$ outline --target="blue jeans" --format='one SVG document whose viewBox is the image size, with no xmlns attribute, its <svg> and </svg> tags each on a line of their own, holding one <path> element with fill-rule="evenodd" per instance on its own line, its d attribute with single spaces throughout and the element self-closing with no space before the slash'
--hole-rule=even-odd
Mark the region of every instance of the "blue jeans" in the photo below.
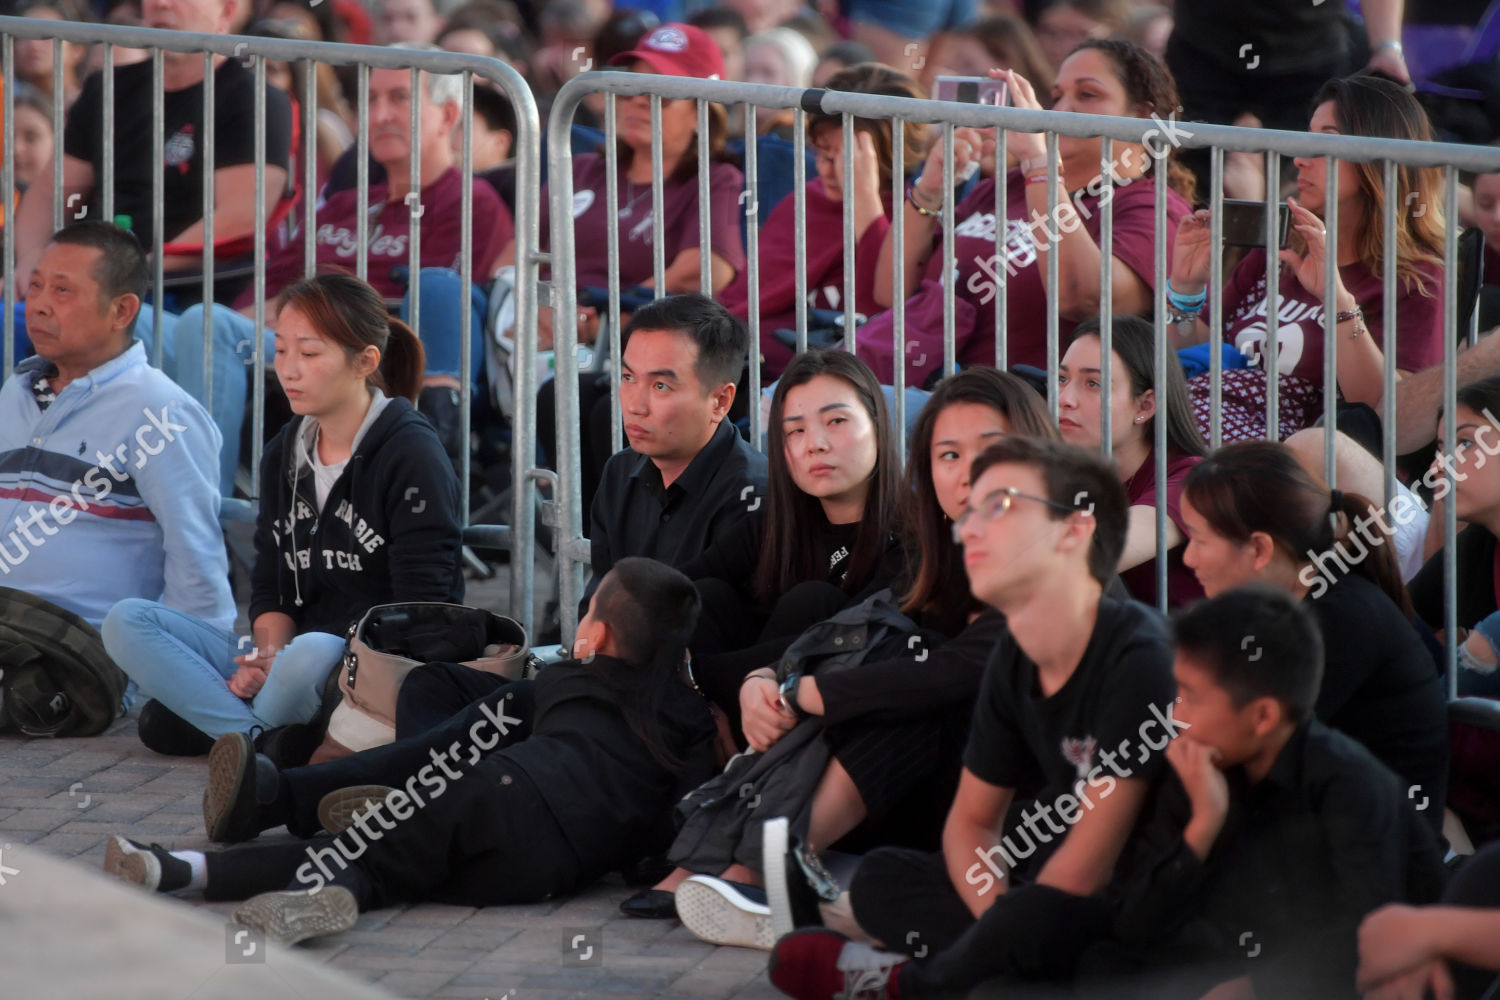
<svg viewBox="0 0 1500 1000">
<path fill-rule="evenodd" d="M 461 378 L 461 280 L 456 271 L 438 268 L 423 268 L 420 272 L 420 328 L 415 328 L 426 354 L 425 373 L 430 376 L 447 376 Z M 486 288 L 475 281 L 471 286 L 471 363 L 469 375 L 471 389 L 476 389 L 484 358 L 484 328 L 487 317 L 488 302 Z M 404 322 L 410 323 L 410 294 L 402 300 L 399 315 Z"/>
<path fill-rule="evenodd" d="M 341 658 L 346 643 L 342 637 L 323 633 L 308 633 L 298 636 L 278 653 L 262 689 L 248 702 L 231 693 L 226 682 L 238 670 L 234 657 L 250 652 L 250 643 L 192 616 L 146 599 L 130 598 L 115 604 L 100 629 L 107 652 L 145 695 L 156 700 L 209 736 L 311 721 L 319 710 L 324 683 Z"/>
</svg>

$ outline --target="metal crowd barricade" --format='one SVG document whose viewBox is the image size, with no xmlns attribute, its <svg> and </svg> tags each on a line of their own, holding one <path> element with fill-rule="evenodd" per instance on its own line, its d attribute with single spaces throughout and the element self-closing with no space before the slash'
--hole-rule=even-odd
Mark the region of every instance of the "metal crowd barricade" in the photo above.
<svg viewBox="0 0 1500 1000">
<path fill-rule="evenodd" d="M 559 92 L 549 119 L 552 297 L 556 318 L 560 496 L 558 567 L 565 637 L 573 631 L 589 549 L 582 534 L 577 365 L 576 252 L 571 221 L 572 153 L 567 141 L 576 111 L 586 94 L 605 93 L 606 205 L 617 205 L 615 101 L 621 97 L 649 96 L 653 128 L 654 206 L 662 204 L 660 110 L 663 100 L 695 100 L 703 122 L 707 102 L 743 106 L 746 136 L 755 136 L 755 107 L 793 110 L 794 218 L 801 237 L 795 249 L 798 351 L 807 348 L 805 125 L 808 112 L 842 117 L 845 176 L 853 176 L 853 118 L 888 119 L 893 125 L 893 238 L 900 247 L 904 238 L 902 130 L 917 123 L 935 124 L 944 151 L 943 188 L 952 192 L 954 128 L 965 126 L 987 130 L 1003 150 L 1007 130 L 1042 132 L 1047 135 L 1048 217 L 1057 226 L 1058 136 L 1102 137 L 1101 175 L 1112 170 L 1116 143 L 1144 144 L 1158 165 L 1170 146 L 1211 149 L 1211 241 L 1222 248 L 1224 153 L 1265 153 L 1268 192 L 1279 191 L 1282 157 L 1327 157 L 1328 275 L 1337 262 L 1337 160 L 1384 162 L 1387 189 L 1394 188 L 1396 164 L 1446 169 L 1445 217 L 1457 220 L 1457 171 L 1500 172 L 1500 150 L 1482 147 L 1136 119 L 1008 108 L 619 72 L 593 72 L 574 78 Z M 759 443 L 759 265 L 756 236 L 760 213 L 773 207 L 759 204 L 754 141 L 746 143 L 745 185 L 750 327 L 751 440 Z M 1165 398 L 1165 365 L 1173 358 L 1167 327 L 1167 170 L 1153 169 L 1136 183 L 1154 184 L 1156 241 L 1154 266 L 1157 399 Z M 1385 497 L 1388 504 L 1395 488 L 1396 258 L 1385 257 L 1383 402 Z M 1455 393 L 1457 222 L 1448 229 L 1444 258 L 1444 402 L 1451 413 Z M 1057 417 L 1061 325 L 1057 289 L 1058 254 L 1046 255 L 1048 410 Z M 904 259 L 894 253 L 894 376 L 896 427 L 904 427 L 905 349 Z M 1325 478 L 1334 486 L 1337 336 L 1331 327 L 1324 331 Z M 1114 201 L 1100 199 L 1101 354 L 1110 356 L 1110 267 L 1114 235 Z M 844 200 L 844 289 L 846 347 L 851 343 L 855 300 L 851 202 Z M 944 375 L 956 370 L 954 267 L 943 268 Z M 1266 204 L 1268 318 L 1276 315 L 1280 265 L 1274 240 L 1277 207 L 1273 198 Z M 1209 343 L 1221 342 L 1225 318 L 1218 293 L 1225 279 L 1220 253 L 1211 255 Z M 995 364 L 1007 367 L 1006 281 L 996 268 Z M 1454 511 L 1445 505 L 1447 632 L 1454 635 Z M 1221 444 L 1222 359 L 1211 350 L 1211 448 Z M 700 169 L 700 245 L 708 246 L 706 129 L 699 128 L 697 153 Z M 1157 587 L 1163 607 L 1166 600 L 1166 505 L 1157 505 Z M 1155 473 L 1159 491 L 1166 481 L 1167 422 L 1155 421 Z M 612 235 L 607 249 L 611 274 L 609 316 L 619 318 L 618 244 Z M 941 215 L 943 255 L 953 258 L 954 198 L 947 197 Z M 653 212 L 657 296 L 662 294 L 663 213 Z M 1276 378 L 1267 378 L 1269 435 L 1276 437 L 1279 406 Z M 1109 450 L 1111 387 L 1107 372 L 1102 391 L 1102 441 Z M 1383 219 L 1389 247 L 1401 206 L 1388 197 Z M 996 219 L 1005 219 L 1007 183 L 1002 170 L 995 193 Z M 1277 371 L 1277 337 L 1266 337 L 1265 370 Z M 995 261 L 1004 262 L 1005 226 L 995 225 Z M 615 446 L 620 446 L 618 393 L 613 391 Z M 620 357 L 617 322 L 611 324 L 611 357 Z M 1448 425 L 1439 447 L 1451 455 L 1453 431 Z M 1324 304 L 1328 317 L 1335 314 L 1331 282 Z M 1449 683 L 1455 683 L 1454 646 L 1449 646 Z M 699 290 L 709 292 L 706 262 Z"/>
<path fill-rule="evenodd" d="M 14 40 L 53 40 L 56 89 L 61 90 L 62 42 L 103 46 L 103 175 L 96 179 L 105 219 L 114 219 L 115 193 L 114 115 L 117 105 L 113 70 L 115 48 L 149 49 L 152 66 L 153 263 L 154 363 L 160 367 L 163 356 L 163 122 L 163 61 L 165 53 L 202 54 L 204 118 L 203 270 L 205 406 L 211 405 L 213 344 L 211 319 L 214 278 L 214 74 L 216 56 L 238 59 L 255 74 L 254 318 L 251 469 L 257 478 L 262 449 L 266 362 L 262 332 L 265 328 L 267 237 L 265 107 L 266 59 L 301 63 L 306 68 L 304 91 L 296 96 L 301 106 L 301 149 L 291 150 L 302 169 L 301 221 L 305 274 L 313 274 L 317 217 L 317 63 L 358 67 L 357 188 L 360 206 L 369 207 L 369 74 L 372 69 L 409 69 L 413 95 L 420 93 L 420 72 L 459 75 L 462 86 L 462 149 L 457 163 L 462 173 L 460 284 L 461 419 L 466 432 L 471 422 L 471 289 L 474 281 L 488 282 L 489 274 L 473 275 L 472 132 L 474 78 L 494 83 L 514 107 L 516 280 L 515 397 L 521 401 L 535 398 L 535 346 L 541 135 L 537 107 L 527 83 L 511 67 L 498 60 L 445 52 L 194 33 L 0 16 L 0 55 L 4 64 L 4 150 L 13 150 Z M 470 525 L 468 452 L 462 456 L 461 497 L 465 543 L 525 554 L 510 560 L 512 613 L 530 629 L 533 623 L 535 520 L 535 410 L 520 405 L 513 421 L 513 500 L 509 525 Z M 15 227 L 6 225 L 3 235 L 4 376 L 14 369 Z M 410 197 L 409 304 L 413 328 L 420 328 L 420 197 Z M 64 225 L 63 150 L 63 111 L 60 103 L 53 112 L 56 149 L 51 175 L 53 228 Z M 358 276 L 366 277 L 370 212 L 358 212 L 356 254 Z M 12 158 L 5 154 L 0 172 L 0 203 L 14 207 L 15 181 Z M 410 162 L 412 191 L 421 191 L 420 155 L 414 138 Z M 420 101 L 411 101 L 412 136 L 420 130 Z M 259 484 L 252 480 L 251 497 L 259 496 Z"/>
</svg>

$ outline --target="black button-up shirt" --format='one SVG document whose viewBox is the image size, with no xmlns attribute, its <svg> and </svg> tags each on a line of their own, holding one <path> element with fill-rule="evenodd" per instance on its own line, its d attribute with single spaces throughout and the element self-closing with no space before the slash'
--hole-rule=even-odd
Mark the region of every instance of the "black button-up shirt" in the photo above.
<svg viewBox="0 0 1500 1000">
<path fill-rule="evenodd" d="M 1250 975 L 1258 996 L 1281 998 L 1355 998 L 1356 932 L 1362 917 L 1387 902 L 1430 903 L 1439 898 L 1445 875 L 1435 837 L 1414 806 L 1441 810 L 1441 802 L 1409 802 L 1406 784 L 1353 739 L 1312 720 L 1297 729 L 1263 780 L 1252 784 L 1239 766 L 1226 770 L 1231 800 L 1226 821 L 1203 863 L 1181 838 L 1192 808 L 1174 771 L 1166 773 L 1140 839 L 1146 846 L 1119 886 L 1118 937 L 1134 943 L 1167 945 L 1167 950 L 1221 967 L 1223 979 Z"/>
<path fill-rule="evenodd" d="M 592 508 L 590 535 L 593 575 L 588 594 L 619 559 L 630 556 L 650 557 L 678 568 L 685 564 L 766 502 L 767 459 L 742 438 L 730 421 L 722 421 L 711 439 L 670 486 L 663 487 L 660 469 L 647 457 L 624 448 L 607 461 Z"/>
</svg>

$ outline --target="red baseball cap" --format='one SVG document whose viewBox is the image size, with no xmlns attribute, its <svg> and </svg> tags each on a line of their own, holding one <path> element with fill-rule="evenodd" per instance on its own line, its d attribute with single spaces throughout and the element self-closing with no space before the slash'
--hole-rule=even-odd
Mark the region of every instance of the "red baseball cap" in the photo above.
<svg viewBox="0 0 1500 1000">
<path fill-rule="evenodd" d="M 609 60 L 609 66 L 620 66 L 639 60 L 649 63 L 659 74 L 710 79 L 723 79 L 725 72 L 722 52 L 709 35 L 698 27 L 681 23 L 668 23 L 655 28 L 639 41 L 634 49 L 617 54 Z"/>
</svg>

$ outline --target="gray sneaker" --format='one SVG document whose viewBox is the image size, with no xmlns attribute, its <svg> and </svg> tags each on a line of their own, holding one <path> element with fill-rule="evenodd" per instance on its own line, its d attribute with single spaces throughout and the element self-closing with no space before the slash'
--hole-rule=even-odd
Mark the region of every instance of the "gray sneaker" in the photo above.
<svg viewBox="0 0 1500 1000">
<path fill-rule="evenodd" d="M 289 946 L 311 938 L 345 932 L 354 926 L 358 918 L 358 906 L 353 894 L 342 886 L 329 885 L 315 891 L 284 891 L 260 894 L 241 904 L 233 913 L 232 922 L 263 932 L 267 938 Z"/>
<path fill-rule="evenodd" d="M 356 818 L 384 800 L 395 788 L 382 785 L 360 785 L 338 789 L 323 796 L 318 805 L 317 816 L 323 830 L 336 836 L 353 826 Z"/>
</svg>

